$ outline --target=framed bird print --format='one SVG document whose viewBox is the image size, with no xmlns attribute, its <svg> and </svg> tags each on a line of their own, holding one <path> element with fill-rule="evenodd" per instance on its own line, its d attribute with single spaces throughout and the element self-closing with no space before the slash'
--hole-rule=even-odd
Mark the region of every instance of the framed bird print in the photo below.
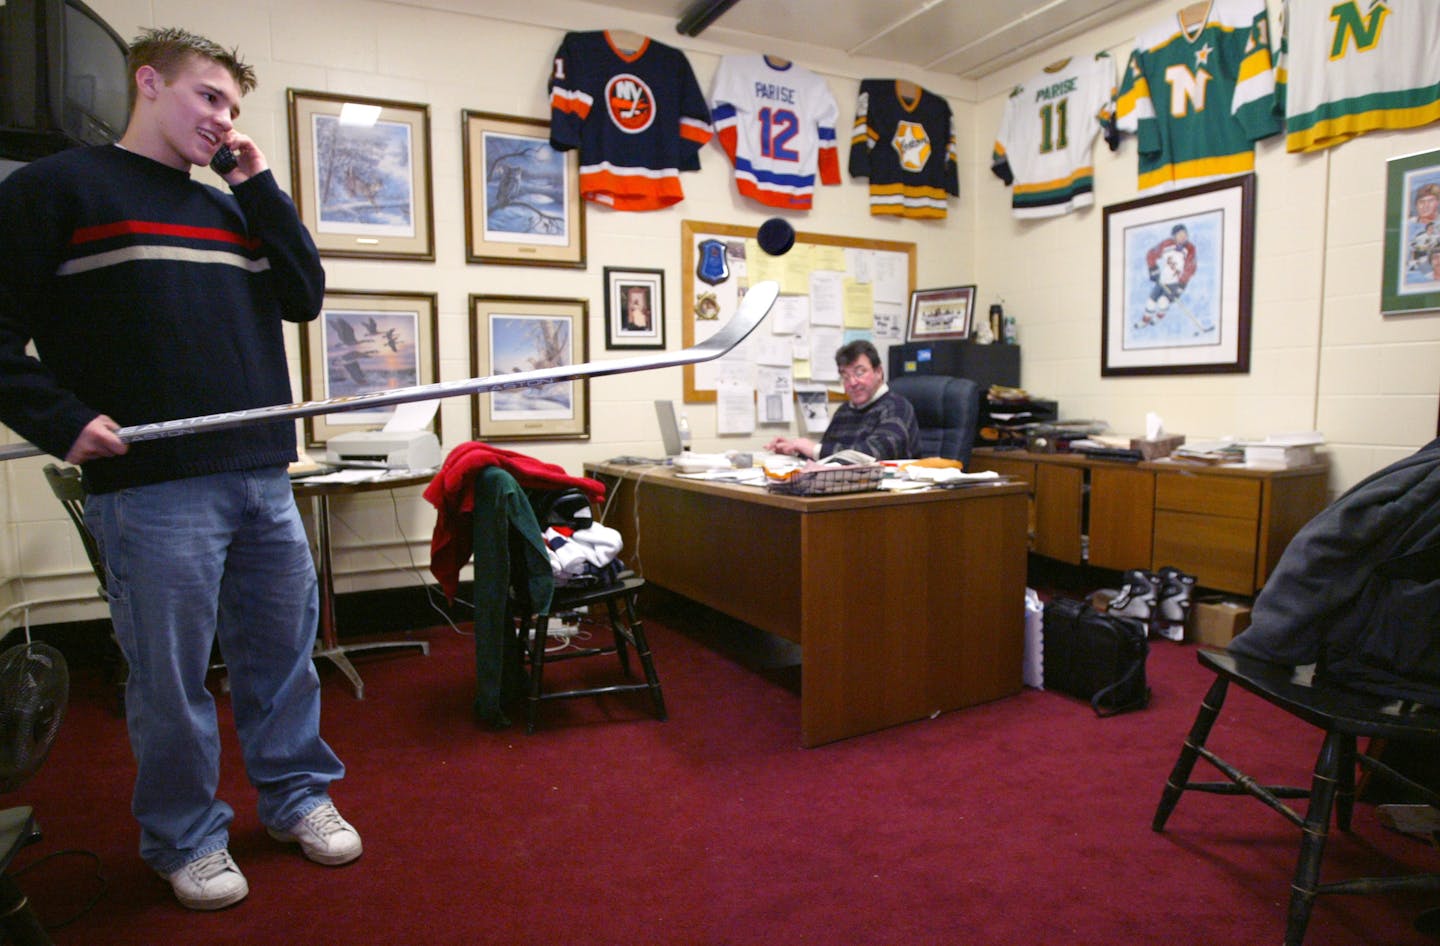
<svg viewBox="0 0 1440 946">
<path fill-rule="evenodd" d="M 497 376 L 522 371 L 579 364 L 587 360 L 588 302 L 583 299 L 482 295 L 470 295 L 471 374 L 475 377 Z M 589 381 L 581 379 L 532 385 L 473 396 L 474 439 L 489 441 L 589 438 Z"/>
<path fill-rule="evenodd" d="M 586 267 L 583 201 L 579 197 L 579 151 L 559 152 L 550 147 L 548 121 L 466 110 L 462 114 L 462 132 L 467 262 L 578 268 Z"/>
<path fill-rule="evenodd" d="M 301 327 L 300 341 L 304 400 L 332 399 L 433 383 L 438 380 L 438 297 L 434 293 L 328 290 L 319 317 Z M 305 440 L 308 447 L 322 447 L 336 433 L 382 427 L 393 415 L 394 407 L 333 413 L 305 418 Z M 437 437 L 441 431 L 438 412 L 433 422 Z"/>
</svg>

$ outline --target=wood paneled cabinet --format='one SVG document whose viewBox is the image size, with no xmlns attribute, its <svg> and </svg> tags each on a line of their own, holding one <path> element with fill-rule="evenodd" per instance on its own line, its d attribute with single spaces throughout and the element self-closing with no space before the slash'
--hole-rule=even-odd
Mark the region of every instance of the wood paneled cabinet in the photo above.
<svg viewBox="0 0 1440 946">
<path fill-rule="evenodd" d="M 1120 570 L 1173 566 L 1196 575 L 1202 587 L 1249 595 L 1259 589 L 1297 530 L 1324 507 L 1327 497 L 1328 466 L 1322 464 L 1286 470 L 1207 466 L 1162 460 L 1132 464 L 1067 454 L 1039 454 L 981 448 L 973 454 L 972 470 L 990 470 L 1031 484 L 1030 534 L 1032 552 L 1062 561 Z"/>
</svg>

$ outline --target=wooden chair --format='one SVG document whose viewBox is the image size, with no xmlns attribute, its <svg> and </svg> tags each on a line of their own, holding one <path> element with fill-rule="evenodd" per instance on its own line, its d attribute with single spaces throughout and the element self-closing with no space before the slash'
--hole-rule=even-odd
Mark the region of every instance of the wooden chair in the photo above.
<svg viewBox="0 0 1440 946">
<path fill-rule="evenodd" d="M 1440 806 L 1440 795 L 1368 755 L 1357 754 L 1356 741 L 1359 736 L 1440 745 L 1440 711 L 1405 701 L 1395 701 L 1316 683 L 1309 668 L 1295 669 L 1226 653 L 1198 650 L 1199 663 L 1216 674 L 1163 791 L 1151 828 L 1161 832 L 1183 793 L 1189 790 L 1230 795 L 1248 794 L 1269 806 L 1302 830 L 1299 856 L 1292 886 L 1284 944 L 1301 946 L 1316 896 L 1339 893 L 1361 894 L 1398 890 L 1440 890 L 1440 872 L 1320 882 L 1320 869 L 1332 815 L 1339 830 L 1349 832 L 1355 797 L 1355 771 L 1358 764 L 1417 793 L 1429 804 Z M 1232 682 L 1324 732 L 1310 788 L 1263 785 L 1205 747 Z M 1191 782 L 1192 770 L 1198 758 L 1204 758 L 1228 778 L 1227 782 Z M 1309 798 L 1307 813 L 1302 817 L 1282 799 Z"/>
<path fill-rule="evenodd" d="M 517 628 L 520 642 L 526 646 L 527 682 L 527 732 L 534 733 L 539 705 L 544 701 L 648 690 L 656 717 L 663 722 L 667 717 L 662 691 L 642 622 L 636 616 L 635 599 L 645 580 L 632 575 L 612 584 L 589 588 L 557 587 L 548 612 L 531 616 L 523 605 L 517 610 Z M 546 663 L 610 654 L 617 654 L 622 672 L 627 681 L 565 690 L 545 691 L 543 679 Z M 612 639 L 609 644 L 592 647 L 570 647 L 551 653 L 547 647 L 550 617 L 571 612 L 584 612 L 603 605 Z M 633 681 L 629 656 L 633 647 L 645 677 L 643 682 Z"/>
<path fill-rule="evenodd" d="M 526 697 L 527 732 L 534 731 L 540 702 L 648 689 L 657 718 L 667 718 L 663 696 L 643 624 L 636 616 L 635 599 L 645 580 L 625 572 L 609 584 L 556 586 L 534 505 L 509 472 L 491 466 L 476 474 L 473 524 L 476 667 L 477 676 L 476 717 L 495 726 L 509 725 L 503 705 L 522 694 Z M 626 682 L 548 692 L 543 685 L 546 663 L 610 654 L 617 654 Z M 547 651 L 550 621 L 558 615 L 603 608 L 614 641 L 603 646 L 568 648 L 553 654 Z M 645 677 L 643 682 L 630 680 L 629 650 L 634 648 Z"/>
</svg>

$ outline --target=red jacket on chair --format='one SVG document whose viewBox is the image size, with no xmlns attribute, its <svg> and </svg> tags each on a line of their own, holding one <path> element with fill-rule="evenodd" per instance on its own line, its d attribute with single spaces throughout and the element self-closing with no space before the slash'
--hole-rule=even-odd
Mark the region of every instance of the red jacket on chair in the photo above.
<svg viewBox="0 0 1440 946">
<path fill-rule="evenodd" d="M 460 571 L 470 559 L 472 551 L 473 480 L 478 471 L 489 466 L 498 466 L 509 472 L 522 487 L 548 489 L 576 487 L 595 503 L 603 503 L 606 493 L 605 485 L 595 479 L 569 476 L 561 467 L 520 453 L 490 446 L 476 440 L 457 446 L 446 458 L 439 471 L 423 493 L 424 498 L 437 508 L 437 519 L 432 538 L 430 568 L 448 599 L 453 599 L 458 589 Z"/>
</svg>

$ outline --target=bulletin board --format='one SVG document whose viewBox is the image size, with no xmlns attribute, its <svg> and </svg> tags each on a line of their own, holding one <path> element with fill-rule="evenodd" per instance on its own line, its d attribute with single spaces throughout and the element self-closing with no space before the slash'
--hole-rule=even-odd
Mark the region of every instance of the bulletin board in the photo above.
<svg viewBox="0 0 1440 946">
<path fill-rule="evenodd" d="M 813 336 L 822 352 L 808 359 L 795 358 L 792 367 L 795 380 L 830 382 L 822 377 L 833 368 L 834 338 L 851 338 L 866 331 L 860 319 L 874 320 L 870 328 L 878 349 L 903 341 L 910 296 L 916 280 L 916 245 L 912 242 L 872 240 L 800 232 L 791 251 L 773 258 L 758 248 L 756 227 L 682 220 L 682 343 L 688 348 L 715 333 L 731 317 L 748 284 L 774 278 L 781 286 L 781 295 L 770 315 L 740 350 L 754 351 L 752 343 L 775 331 L 780 318 L 798 320 L 800 311 L 811 313 L 815 324 L 805 324 L 806 339 Z M 684 402 L 715 403 L 719 373 L 735 368 L 734 361 L 722 360 L 684 367 Z M 837 292 L 843 310 L 838 335 L 833 323 Z M 795 349 L 804 348 L 797 329 Z"/>
</svg>

